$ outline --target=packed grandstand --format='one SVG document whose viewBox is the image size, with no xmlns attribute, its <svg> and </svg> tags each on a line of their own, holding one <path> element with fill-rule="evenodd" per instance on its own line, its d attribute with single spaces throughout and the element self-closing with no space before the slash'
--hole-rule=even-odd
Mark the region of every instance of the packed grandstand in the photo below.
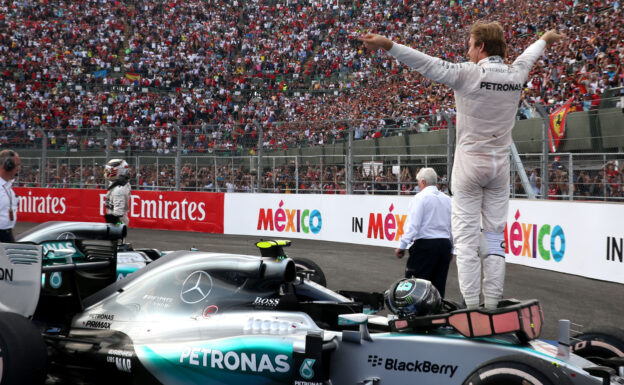
<svg viewBox="0 0 624 385">
<path fill-rule="evenodd" d="M 468 27 L 479 18 L 502 22 L 510 48 L 507 60 L 512 60 L 543 32 L 554 27 L 567 35 L 566 42 L 549 51 L 535 65 L 524 88 L 518 119 L 531 117 L 536 102 L 553 109 L 573 97 L 572 111 L 596 109 L 606 88 L 623 87 L 624 19 L 619 0 L 511 1 L 482 0 L 364 1 L 334 0 L 176 1 L 117 0 L 69 1 L 0 1 L 0 147 L 17 149 L 39 147 L 45 134 L 49 148 L 100 149 L 104 146 L 103 130 L 112 132 L 111 148 L 139 153 L 169 154 L 180 144 L 190 155 L 229 151 L 243 156 L 262 148 L 279 149 L 324 145 L 344 138 L 347 123 L 353 126 L 356 141 L 390 135 L 397 129 L 416 132 L 444 129 L 455 108 L 452 93 L 446 86 L 432 82 L 395 61 L 390 55 L 366 52 L 356 37 L 366 32 L 378 32 L 452 62 L 466 61 Z M 183 188 L 213 191 L 251 191 L 255 184 L 251 170 L 231 167 L 198 167 L 182 166 Z M 276 171 L 285 175 L 275 185 L 276 169 L 264 176 L 273 179 L 273 191 L 344 191 L 344 168 L 299 167 L 296 175 L 286 166 Z M 101 187 L 103 183 L 101 165 L 83 166 L 77 171 L 66 165 L 49 165 L 55 169 L 47 182 L 53 186 Z M 144 166 L 138 169 L 137 187 L 152 188 L 172 185 L 173 167 L 155 169 Z M 411 190 L 411 185 L 396 186 L 397 173 L 387 172 L 353 190 L 361 192 Z M 587 194 L 604 194 L 607 179 L 604 171 L 600 181 L 587 180 Z M 19 177 L 22 185 L 36 185 L 37 172 Z M 620 196 L 622 176 L 616 166 L 613 193 Z M 562 189 L 568 182 L 553 169 L 551 178 L 561 178 Z M 401 177 L 409 178 L 415 170 L 400 170 Z M 182 128 L 182 143 L 178 144 L 176 128 Z M 366 171 L 356 170 L 364 180 Z"/>
</svg>

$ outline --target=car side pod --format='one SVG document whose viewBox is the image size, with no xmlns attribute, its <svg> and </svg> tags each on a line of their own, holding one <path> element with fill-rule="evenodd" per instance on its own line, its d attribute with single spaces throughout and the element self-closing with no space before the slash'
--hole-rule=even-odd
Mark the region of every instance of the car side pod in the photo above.
<svg viewBox="0 0 624 385">
<path fill-rule="evenodd" d="M 444 326 L 450 326 L 465 337 L 484 337 L 498 334 L 515 333 L 523 343 L 539 337 L 543 320 L 543 314 L 541 306 L 538 300 L 530 300 L 520 301 L 513 299 L 500 301 L 498 309 L 486 309 L 482 308 L 471 310 L 463 309 L 441 314 L 422 316 L 410 315 L 406 317 L 388 321 L 392 331 L 396 332 L 409 331 L 425 331 Z"/>
</svg>

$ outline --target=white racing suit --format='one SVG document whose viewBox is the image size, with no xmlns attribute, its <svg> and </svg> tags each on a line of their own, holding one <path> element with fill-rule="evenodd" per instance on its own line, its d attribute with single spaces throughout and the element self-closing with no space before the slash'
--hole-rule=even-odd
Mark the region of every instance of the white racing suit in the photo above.
<svg viewBox="0 0 624 385">
<path fill-rule="evenodd" d="M 106 194 L 105 201 L 105 218 L 108 223 L 116 224 L 121 222 L 127 226 L 129 223 L 128 213 L 129 209 L 131 190 L 130 183 L 126 182 L 122 184 L 116 181 L 111 184 Z"/>
<path fill-rule="evenodd" d="M 457 109 L 457 142 L 451 180 L 453 197 L 452 225 L 457 261 L 460 290 L 468 307 L 478 306 L 481 289 L 481 260 L 477 254 L 481 224 L 488 244 L 488 256 L 484 258 L 484 273 L 483 288 L 486 307 L 495 307 L 502 295 L 505 271 L 504 229 L 507 218 L 509 195 L 509 154 L 512 138 L 511 134 L 523 86 L 533 65 L 545 48 L 545 41 L 539 40 L 529 47 L 509 66 L 498 56 L 487 57 L 476 64 L 471 62 L 456 64 L 432 57 L 411 48 L 395 43 L 389 52 L 398 60 L 433 80 L 445 84 L 454 89 Z"/>
</svg>

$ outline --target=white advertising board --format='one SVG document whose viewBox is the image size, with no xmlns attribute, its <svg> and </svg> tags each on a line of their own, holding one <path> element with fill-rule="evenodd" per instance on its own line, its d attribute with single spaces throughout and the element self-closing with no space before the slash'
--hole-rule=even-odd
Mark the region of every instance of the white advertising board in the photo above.
<svg viewBox="0 0 624 385">
<path fill-rule="evenodd" d="M 224 205 L 224 234 L 261 235 L 267 237 L 292 238 L 301 238 L 392 247 L 398 246 L 398 240 L 404 229 L 410 196 L 329 195 L 303 194 L 259 194 L 253 195 L 241 193 L 242 194 L 225 194 Z"/>
<path fill-rule="evenodd" d="M 624 283 L 623 243 L 624 233 L 624 205 L 620 204 L 530 200 L 514 200 L 510 201 L 507 226 L 505 234 L 507 250 L 507 262 L 620 283 Z"/>
<path fill-rule="evenodd" d="M 510 205 L 505 236 L 507 251 L 506 262 L 615 282 L 624 283 L 623 241 L 624 237 L 624 204 L 589 203 L 558 201 L 520 200 L 512 199 Z M 305 194 L 227 194 L 224 199 L 224 234 L 253 235 L 283 239 L 300 238 L 390 247 L 397 248 L 399 238 L 406 228 L 410 196 L 327 195 Z"/>
</svg>

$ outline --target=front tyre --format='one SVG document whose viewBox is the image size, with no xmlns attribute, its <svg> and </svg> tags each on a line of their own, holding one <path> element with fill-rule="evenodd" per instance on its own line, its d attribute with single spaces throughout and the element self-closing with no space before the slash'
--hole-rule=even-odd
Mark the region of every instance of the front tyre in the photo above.
<svg viewBox="0 0 624 385">
<path fill-rule="evenodd" d="M 564 385 L 571 384 L 569 380 L 559 368 L 541 359 L 527 355 L 512 355 L 495 359 L 487 362 L 468 376 L 462 385 Z"/>
<path fill-rule="evenodd" d="M 47 349 L 40 332 L 29 320 L 20 315 L 13 313 L 4 313 L 0 312 L 0 385 L 4 385 L 43 384 L 45 379 L 45 372 L 47 357 Z"/>
<path fill-rule="evenodd" d="M 606 359 L 616 357 L 624 357 L 624 330 L 614 327 L 596 327 L 588 330 L 574 337 L 573 341 L 575 341 L 571 348 L 572 352 L 589 360 L 593 357 L 603 358 Z"/>
</svg>

